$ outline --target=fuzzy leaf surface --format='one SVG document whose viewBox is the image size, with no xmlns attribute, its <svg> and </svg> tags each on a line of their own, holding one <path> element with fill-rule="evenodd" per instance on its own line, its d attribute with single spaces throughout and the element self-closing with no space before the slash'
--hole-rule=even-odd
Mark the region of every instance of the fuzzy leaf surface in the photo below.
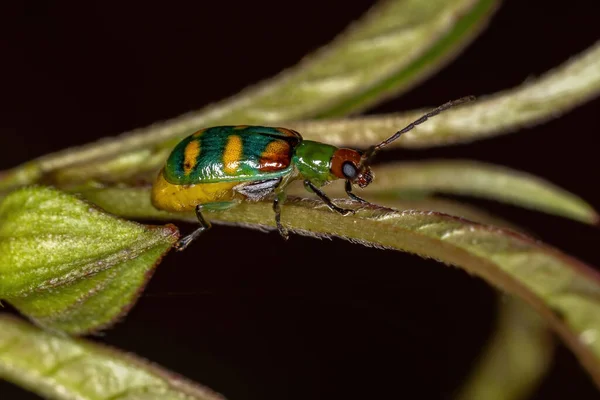
<svg viewBox="0 0 600 400">
<path fill-rule="evenodd" d="M 390 145 L 411 148 L 424 148 L 470 142 L 510 132 L 554 118 L 596 97 L 600 92 L 600 42 L 537 79 L 533 79 L 518 87 L 481 98 L 474 102 L 446 111 L 414 129 Z M 297 130 L 307 139 L 364 149 L 385 139 L 421 116 L 427 109 L 398 114 L 336 119 L 283 122 L 281 125 Z M 167 146 L 153 150 L 146 148 L 124 156 L 60 169 L 49 174 L 46 178 L 60 185 L 83 182 L 92 179 L 108 182 L 121 182 L 142 174 L 152 174 L 161 168 L 171 148 Z M 0 188 L 26 181 L 31 172 L 43 165 L 43 159 L 6 173 L 4 180 L 0 179 Z M 168 146 L 174 146 L 175 142 L 169 142 Z M 79 151 L 73 150 L 77 158 Z M 64 159 L 58 154 L 58 159 Z"/>
<path fill-rule="evenodd" d="M 178 230 L 173 226 L 153 227 L 123 220 L 107 214 L 77 197 L 44 187 L 32 187 L 17 190 L 6 196 L 0 204 L 0 299 L 6 300 L 38 324 L 48 329 L 76 334 L 89 333 L 111 324 L 132 306 L 163 255 L 168 251 L 178 238 Z"/>
<path fill-rule="evenodd" d="M 225 400 L 220 395 L 145 360 L 110 348 L 82 340 L 57 335 L 44 331 L 4 313 L 0 313 L 0 378 L 13 382 L 46 398 L 60 400 L 192 400 Z"/>
<path fill-rule="evenodd" d="M 321 201 L 292 198 L 283 207 L 282 221 L 291 231 L 315 237 L 338 237 L 360 244 L 408 252 L 456 266 L 482 278 L 492 285 L 529 303 L 561 337 L 577 356 L 600 387 L 600 274 L 589 266 L 549 246 L 514 231 L 480 224 L 436 212 L 410 211 L 398 211 L 381 207 L 365 207 L 355 215 L 343 217 L 328 210 Z M 158 211 L 152 207 L 148 188 L 106 188 L 84 191 L 84 196 L 115 214 L 131 218 L 174 219 L 194 221 L 196 217 L 190 213 L 175 214 Z M 208 213 L 206 217 L 214 222 L 259 228 L 273 228 L 275 225 L 271 202 L 243 203 L 225 212 Z M 350 207 L 355 203 L 337 200 L 338 204 Z M 193 245 L 202 246 L 202 239 Z"/>
<path fill-rule="evenodd" d="M 598 96 L 600 92 L 600 41 L 593 46 L 538 78 L 529 80 L 518 87 L 481 97 L 476 101 L 445 112 L 407 133 L 399 140 L 390 145 L 409 148 L 424 148 L 469 142 L 516 131 L 522 128 L 535 125 L 557 117 Z M 404 113 L 361 117 L 349 119 L 334 119 L 299 122 L 290 121 L 286 126 L 298 130 L 308 139 L 327 142 L 332 144 L 366 148 L 385 139 L 415 120 L 428 110 L 417 110 Z M 431 104 L 433 108 L 440 104 Z"/>
<path fill-rule="evenodd" d="M 232 98 L 199 111 L 186 114 L 171 120 L 133 131 L 113 139 L 105 139 L 95 143 L 45 156 L 7 172 L 0 180 L 0 191 L 41 181 L 55 171 L 74 166 L 65 173 L 81 175 L 80 165 L 89 166 L 89 171 L 109 171 L 111 176 L 158 169 L 179 139 L 203 127 L 227 124 L 274 124 L 280 122 L 334 114 L 338 115 L 363 108 L 409 88 L 440 68 L 476 37 L 486 24 L 499 4 L 499 0 L 392 0 L 381 2 L 328 45 L 302 60 L 295 66 L 271 79 L 248 88 Z"/>
</svg>

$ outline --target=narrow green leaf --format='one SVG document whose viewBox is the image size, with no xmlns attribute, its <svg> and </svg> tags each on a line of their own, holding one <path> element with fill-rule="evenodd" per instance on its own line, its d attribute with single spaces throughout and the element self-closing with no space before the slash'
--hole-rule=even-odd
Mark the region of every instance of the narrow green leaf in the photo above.
<svg viewBox="0 0 600 400">
<path fill-rule="evenodd" d="M 495 332 L 474 369 L 472 375 L 456 398 L 460 400 L 524 400 L 529 398 L 550 368 L 554 346 L 552 338 L 546 324 L 529 306 L 518 300 L 504 295 L 501 299 L 499 317 Z"/>
<path fill-rule="evenodd" d="M 600 42 L 583 53 L 536 80 L 531 80 L 519 87 L 492 95 L 469 104 L 449 110 L 406 134 L 392 145 L 413 148 L 419 148 L 469 142 L 516 130 L 522 127 L 533 125 L 558 116 L 597 96 L 600 91 Z M 66 167 L 52 173 L 46 178 L 58 184 L 86 181 L 93 178 L 108 182 L 120 182 L 140 173 L 159 170 L 171 149 L 167 146 L 155 151 L 141 149 L 126 156 L 69 167 L 65 164 L 44 164 L 43 159 L 6 173 L 6 178 L 0 181 L 0 188 L 21 184 L 29 179 L 38 179 L 43 175 L 42 170 L 52 171 L 60 166 Z M 365 148 L 388 137 L 394 132 L 421 116 L 425 110 L 419 110 L 397 115 L 373 116 L 349 119 L 294 122 L 282 123 L 302 133 L 305 138 L 334 144 Z M 69 155 L 58 153 L 56 159 L 69 160 Z M 75 159 L 84 153 L 74 150 Z M 173 142 L 165 142 L 171 147 Z M 90 149 L 99 149 L 91 145 Z"/>
<path fill-rule="evenodd" d="M 550 324 L 577 356 L 600 387 L 600 278 L 594 270 L 579 261 L 524 235 L 508 230 L 482 225 L 462 219 L 434 212 L 410 211 L 401 212 L 379 207 L 369 207 L 352 216 L 343 217 L 328 210 L 322 202 L 297 198 L 287 201 L 283 210 L 282 222 L 294 232 L 314 236 L 337 236 L 357 243 L 409 252 L 458 266 L 482 278 L 503 291 L 525 300 Z M 149 189 L 106 188 L 86 190 L 83 195 L 112 213 L 132 218 L 175 219 L 194 221 L 193 214 L 170 214 L 156 210 L 150 205 Z M 268 202 L 242 204 L 225 212 L 216 212 L 207 216 L 215 223 L 225 223 L 251 227 L 271 227 L 275 226 L 272 205 Z M 338 200 L 338 204 L 348 207 L 355 203 Z M 196 245 L 201 246 L 201 239 Z"/>
<path fill-rule="evenodd" d="M 37 182 L 47 174 L 59 169 L 81 164 L 101 165 L 108 159 L 109 171 L 114 161 L 116 170 L 125 173 L 159 168 L 170 150 L 180 138 L 202 127 L 223 124 L 264 124 L 356 110 L 408 89 L 446 64 L 481 31 L 499 4 L 500 0 L 427 0 L 392 0 L 381 2 L 329 45 L 302 60 L 298 65 L 267 81 L 246 89 L 236 96 L 220 103 L 147 128 L 137 130 L 111 140 L 106 139 L 99 142 L 46 156 L 8 172 L 0 181 L 0 190 Z M 129 161 L 136 160 L 136 169 L 123 169 L 123 163 L 112 158 L 120 155 Z M 151 149 L 152 155 L 145 154 Z"/>
<path fill-rule="evenodd" d="M 174 226 L 148 227 L 116 218 L 77 198 L 50 188 L 36 187 L 20 189 L 11 193 L 0 204 L 0 298 L 8 301 L 37 323 L 49 329 L 76 334 L 89 333 L 111 324 L 131 307 L 163 255 L 168 251 L 178 238 L 178 231 Z"/>
<path fill-rule="evenodd" d="M 0 316 L 0 377 L 24 387 L 48 399 L 65 400 L 159 400 L 224 400 L 221 396 L 210 390 L 140 358 L 103 346 L 89 342 L 56 335 L 36 328 L 3 312 Z"/>
<path fill-rule="evenodd" d="M 445 112 L 407 133 L 392 145 L 410 148 L 422 148 L 469 142 L 515 131 L 521 128 L 538 124 L 561 115 L 597 96 L 600 92 L 600 41 L 594 46 L 537 79 L 532 79 L 515 88 L 484 97 L 480 97 L 477 101 Z M 284 125 L 297 130 L 308 139 L 365 148 L 386 138 L 423 114 L 426 110 L 418 110 L 405 113 L 336 120 L 293 122 Z"/>
<path fill-rule="evenodd" d="M 453 216 L 460 217 L 479 223 L 512 229 L 521 232 L 526 232 L 523 228 L 518 226 L 513 223 L 496 216 L 482 209 L 462 202 L 446 199 L 433 197 L 422 191 L 402 191 L 395 195 L 390 192 L 376 191 L 373 195 L 369 189 L 367 196 L 361 193 L 361 197 L 367 199 L 380 206 L 402 210 L 435 211 Z M 288 195 L 294 195 L 300 197 L 317 199 L 316 195 L 308 193 L 303 187 L 295 187 L 288 191 Z M 327 194 L 335 196 L 344 194 L 342 182 L 335 182 L 327 186 Z"/>
<path fill-rule="evenodd" d="M 378 166 L 375 171 L 376 179 L 361 195 L 367 198 L 375 196 L 397 196 L 406 193 L 429 193 L 433 192 L 480 197 L 499 201 L 573 219 L 590 224 L 598 224 L 600 218 L 595 210 L 582 199 L 545 180 L 527 173 L 492 164 L 468 160 L 431 160 L 427 161 L 397 163 Z M 332 185 L 328 193 L 341 196 L 344 192 L 342 186 Z"/>
<path fill-rule="evenodd" d="M 399 2 L 396 9 L 382 10 L 381 14 L 372 16 L 379 26 L 372 31 L 380 28 L 382 32 L 368 32 L 366 38 L 352 39 L 352 44 L 348 48 L 348 56 L 362 59 L 351 61 L 361 70 L 367 71 L 367 66 L 375 74 L 364 77 L 372 80 L 367 84 L 359 84 L 357 92 L 332 104 L 329 109 L 325 108 L 317 112 L 317 117 L 329 117 L 337 115 L 345 115 L 363 110 L 385 99 L 406 91 L 437 71 L 479 34 L 501 2 L 494 0 L 448 1 L 424 2 L 417 0 Z M 395 21 L 389 27 L 379 25 L 380 20 L 385 25 L 386 19 L 384 13 L 397 11 L 399 15 L 404 13 L 404 20 L 399 23 Z M 375 81 L 377 70 L 382 71 L 388 66 L 380 62 L 388 64 L 392 72 Z M 400 60 L 392 60 L 392 54 L 403 54 L 408 59 Z M 334 80 L 343 82 L 344 76 L 338 75 Z M 349 76 L 354 72 L 348 68 Z M 358 55 L 357 48 L 363 53 Z M 376 71 L 373 67 L 379 64 Z"/>
</svg>

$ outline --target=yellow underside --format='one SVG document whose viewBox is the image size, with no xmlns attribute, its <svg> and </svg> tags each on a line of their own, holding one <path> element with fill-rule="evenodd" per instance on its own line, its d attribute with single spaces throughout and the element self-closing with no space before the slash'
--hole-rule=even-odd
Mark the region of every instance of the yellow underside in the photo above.
<svg viewBox="0 0 600 400">
<path fill-rule="evenodd" d="M 157 209 L 177 212 L 194 210 L 197 205 L 218 202 L 224 202 L 233 200 L 237 194 L 231 189 L 241 183 L 239 182 L 230 182 L 210 183 L 191 185 L 175 185 L 168 182 L 164 179 L 162 170 L 154 183 L 152 190 L 152 203 Z"/>
</svg>

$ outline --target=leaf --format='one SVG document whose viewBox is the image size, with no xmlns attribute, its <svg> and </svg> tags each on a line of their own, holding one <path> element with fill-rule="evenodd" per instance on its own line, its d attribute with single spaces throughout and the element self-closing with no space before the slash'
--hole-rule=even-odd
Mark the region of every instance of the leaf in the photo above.
<svg viewBox="0 0 600 400">
<path fill-rule="evenodd" d="M 61 400 L 81 399 L 158 400 L 224 400 L 221 396 L 201 386 L 147 361 L 125 353 L 100 345 L 63 336 L 58 336 L 36 328 L 3 312 L 0 316 L 0 377 L 24 387 L 46 398 Z"/>
<path fill-rule="evenodd" d="M 292 198 L 284 204 L 282 222 L 294 232 L 317 237 L 337 236 L 356 243 L 408 252 L 458 266 L 484 279 L 492 285 L 509 294 L 519 297 L 533 307 L 560 336 L 576 355 L 600 387 L 600 275 L 583 263 L 555 249 L 516 232 L 480 224 L 435 212 L 409 211 L 401 212 L 380 207 L 368 207 L 352 216 L 343 217 L 328 210 L 321 201 Z M 176 219 L 191 221 L 195 219 L 192 213 L 172 214 L 156 210 L 151 206 L 149 190 L 142 188 L 106 188 L 86 190 L 83 195 L 112 213 L 131 218 Z M 275 226 L 272 205 L 268 202 L 246 203 L 225 211 L 206 215 L 213 222 L 260 228 Z M 336 200 L 339 205 L 352 206 L 351 202 Z"/>
<path fill-rule="evenodd" d="M 529 398 L 550 367 L 553 353 L 553 341 L 549 331 L 541 318 L 528 306 L 519 300 L 506 296 L 501 299 L 500 306 L 500 313 L 495 332 L 478 363 L 476 364 L 471 377 L 456 398 L 460 400 L 524 400 Z"/>
<path fill-rule="evenodd" d="M 600 217 L 592 206 L 573 194 L 543 179 L 527 173 L 510 169 L 505 167 L 471 160 L 429 160 L 427 161 L 394 163 L 377 166 L 375 170 L 376 178 L 364 192 L 365 198 L 380 197 L 395 197 L 407 192 L 411 194 L 432 192 L 479 197 L 503 202 L 569 218 L 591 224 L 600 223 Z M 331 185 L 327 192 L 331 195 L 342 195 L 344 191 L 341 185 Z"/>
<path fill-rule="evenodd" d="M 597 96 L 600 91 L 600 41 L 588 50 L 536 80 L 531 80 L 519 87 L 482 98 L 475 102 L 446 111 L 406 134 L 392 145 L 412 148 L 419 148 L 469 142 L 512 131 L 556 117 Z M 420 117 L 426 111 L 420 110 L 397 115 L 371 116 L 350 119 L 290 122 L 282 124 L 298 131 L 307 139 L 342 145 L 365 148 L 388 137 L 394 132 Z M 158 171 L 167 157 L 173 142 L 166 142 L 168 146 L 154 152 L 148 149 L 142 149 L 122 157 L 69 167 L 52 172 L 46 179 L 61 185 L 86 181 L 93 178 L 108 182 L 125 181 L 141 173 Z M 0 188 L 20 184 L 40 176 L 42 170 L 53 171 L 59 164 L 44 164 L 43 159 L 7 173 L 5 180 L 0 180 Z M 75 152 L 73 157 L 77 158 L 79 153 Z M 62 160 L 60 153 L 55 156 Z"/>
<path fill-rule="evenodd" d="M 373 195 L 369 189 L 367 196 L 360 196 L 367 198 L 375 204 L 385 207 L 401 210 L 435 211 L 454 216 L 468 219 L 472 221 L 490 225 L 509 228 L 521 232 L 525 232 L 524 228 L 518 226 L 513 223 L 503 219 L 477 207 L 457 201 L 429 196 L 429 194 L 421 191 L 414 192 L 408 191 L 393 195 L 389 192 L 375 191 Z M 288 195 L 318 199 L 315 195 L 309 193 L 302 187 L 297 187 L 288 191 Z M 335 182 L 327 187 L 327 194 L 336 196 L 344 193 L 342 182 Z"/>
<path fill-rule="evenodd" d="M 47 173 L 81 164 L 103 165 L 108 161 L 108 170 L 115 162 L 117 171 L 128 173 L 141 169 L 150 170 L 159 168 L 171 149 L 181 138 L 202 127 L 224 124 L 270 123 L 344 112 L 359 109 L 407 89 L 431 74 L 448 62 L 480 32 L 498 5 L 499 0 L 430 0 L 426 2 L 419 0 L 393 0 L 381 2 L 360 21 L 354 24 L 331 43 L 303 60 L 296 66 L 267 81 L 246 89 L 233 98 L 199 111 L 186 114 L 172 120 L 134 131 L 115 139 L 107 139 L 78 148 L 70 149 L 43 157 L 6 173 L 0 181 L 0 191 L 40 181 Z M 128 161 L 135 160 L 135 170 L 124 168 L 117 155 Z"/>
<path fill-rule="evenodd" d="M 75 197 L 50 188 L 35 187 L 20 189 L 11 193 L 0 204 L 0 298 L 8 301 L 38 324 L 48 329 L 76 334 L 88 333 L 110 325 L 132 306 L 161 258 L 178 239 L 178 231 L 174 226 L 148 227 L 116 218 Z"/>
<path fill-rule="evenodd" d="M 521 128 L 538 124 L 556 117 L 598 96 L 600 92 L 600 41 L 592 47 L 537 79 L 531 79 L 518 87 L 484 97 L 480 97 L 477 101 L 446 111 L 406 134 L 392 145 L 410 148 L 423 148 L 460 143 L 465 143 L 515 131 Z M 363 117 L 359 118 L 321 121 L 289 122 L 285 125 L 302 133 L 305 138 L 340 145 L 346 145 L 365 148 L 381 141 L 421 116 L 426 110 L 419 110 L 405 113 Z"/>
</svg>

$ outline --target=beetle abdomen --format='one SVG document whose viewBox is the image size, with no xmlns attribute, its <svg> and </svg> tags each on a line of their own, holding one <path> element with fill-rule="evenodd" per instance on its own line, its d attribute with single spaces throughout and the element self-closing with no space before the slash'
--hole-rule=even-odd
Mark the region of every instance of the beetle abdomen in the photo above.
<svg viewBox="0 0 600 400">
<path fill-rule="evenodd" d="M 170 155 L 164 171 L 165 178 L 169 183 L 181 185 L 235 181 L 245 181 L 271 179 L 284 175 L 291 170 L 292 156 L 294 148 L 301 142 L 302 138 L 297 132 L 282 128 L 274 128 L 258 126 L 221 126 L 199 131 L 180 142 Z"/>
<path fill-rule="evenodd" d="M 237 196 L 233 189 L 240 182 L 225 182 L 207 183 L 192 185 L 181 185 L 169 183 L 165 178 L 163 169 L 156 180 L 152 189 L 151 200 L 154 207 L 161 210 L 177 212 L 194 210 L 197 205 L 210 203 L 231 201 Z"/>
</svg>

